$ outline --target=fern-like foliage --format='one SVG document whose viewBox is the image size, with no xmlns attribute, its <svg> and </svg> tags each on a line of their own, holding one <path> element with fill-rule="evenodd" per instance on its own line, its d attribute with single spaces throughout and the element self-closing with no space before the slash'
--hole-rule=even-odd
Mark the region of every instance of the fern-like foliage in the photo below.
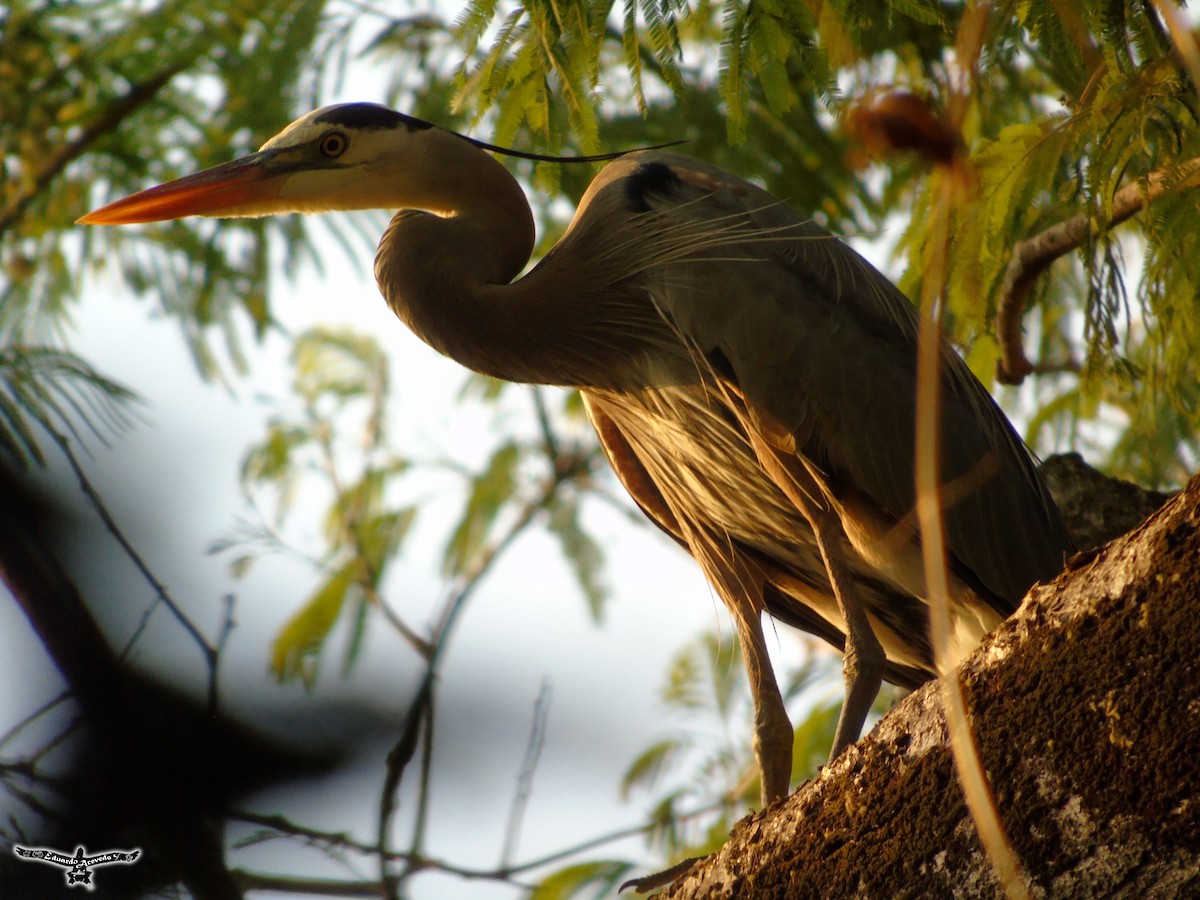
<svg viewBox="0 0 1200 900">
<path fill-rule="evenodd" d="M 1039 309 L 1033 340 L 1044 363 L 1072 361 L 1078 376 L 1048 379 L 1032 435 L 1077 433 L 1077 425 L 1105 408 L 1124 421 L 1109 460 L 1114 470 L 1160 483 L 1177 483 L 1187 475 L 1200 416 L 1190 399 L 1200 312 L 1192 268 L 1183 261 L 1200 250 L 1187 218 L 1194 215 L 1200 132 L 1195 89 L 1180 67 L 1167 36 L 1150 8 L 1086 3 L 1069 17 L 1057 6 L 1032 3 L 1022 7 L 1021 29 L 1011 30 L 998 49 L 1019 47 L 1021 66 L 998 56 L 999 66 L 981 71 L 979 91 L 1002 102 L 980 107 L 969 138 L 975 190 L 955 208 L 946 287 L 950 325 L 958 342 L 971 346 L 975 373 L 986 381 L 993 377 L 997 346 L 989 331 L 1013 251 L 1019 243 L 1072 219 L 1084 222 L 1085 241 L 1040 281 L 1033 298 Z M 915 212 L 900 248 L 911 264 L 904 285 L 913 294 L 919 293 L 932 205 L 941 201 L 928 184 L 913 194 Z M 1164 197 L 1154 196 L 1131 221 L 1114 220 L 1114 202 L 1121 191 L 1150 191 L 1151 183 L 1169 185 Z M 1144 415 L 1155 420 L 1153 427 L 1135 420 Z M 1024 86 L 1028 100 L 1015 98 Z"/>
<path fill-rule="evenodd" d="M 48 435 L 57 442 L 69 437 L 85 445 L 89 437 L 103 441 L 129 424 L 129 404 L 136 397 L 129 389 L 105 377 L 78 356 L 52 347 L 20 344 L 0 346 L 0 451 L 16 464 L 44 463 L 43 441 Z"/>
</svg>

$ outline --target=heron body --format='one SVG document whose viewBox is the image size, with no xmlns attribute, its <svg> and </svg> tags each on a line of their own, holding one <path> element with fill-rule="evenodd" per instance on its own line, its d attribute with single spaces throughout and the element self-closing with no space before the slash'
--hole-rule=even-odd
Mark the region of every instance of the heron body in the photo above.
<svg viewBox="0 0 1200 900">
<path fill-rule="evenodd" d="M 632 152 L 607 165 L 591 184 L 562 240 L 521 278 L 534 246 L 534 222 L 524 193 L 503 165 L 469 139 L 373 104 L 344 104 L 310 112 L 268 142 L 259 153 L 110 204 L 80 221 L 106 225 L 198 215 L 235 216 L 373 208 L 398 209 L 380 244 L 375 271 L 382 294 L 399 317 L 428 344 L 475 371 L 513 381 L 579 388 L 612 468 L 645 514 L 696 558 L 736 622 L 755 702 L 755 742 L 766 802 L 787 793 L 793 736 L 766 651 L 761 620 L 763 611 L 845 649 L 847 693 L 833 753 L 857 737 L 882 677 L 912 687 L 937 673 L 929 636 L 929 604 L 913 510 L 917 315 L 905 297 L 856 252 L 752 183 L 686 156 L 659 150 Z M 947 344 L 941 362 L 940 463 L 955 659 L 1016 608 L 1030 584 L 1057 574 L 1072 543 L 1025 447 L 991 397 Z"/>
</svg>

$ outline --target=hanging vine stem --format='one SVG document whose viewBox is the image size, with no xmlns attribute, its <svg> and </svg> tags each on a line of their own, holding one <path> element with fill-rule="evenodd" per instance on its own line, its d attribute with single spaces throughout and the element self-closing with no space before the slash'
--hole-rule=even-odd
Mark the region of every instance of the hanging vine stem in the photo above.
<svg viewBox="0 0 1200 900">
<path fill-rule="evenodd" d="M 981 843 L 1008 900 L 1028 900 L 1027 879 L 1002 823 L 975 742 L 957 669 L 949 665 L 951 639 L 950 602 L 943 517 L 943 488 L 939 483 L 938 447 L 940 431 L 941 313 L 944 308 L 953 211 L 965 193 L 976 188 L 972 172 L 953 160 L 935 165 L 932 173 L 934 202 L 924 261 L 918 337 L 915 464 L 916 511 L 920 529 L 924 574 L 930 600 L 930 631 L 935 663 L 940 676 L 949 742 L 960 787 Z M 957 56 L 962 66 L 960 82 L 953 85 L 946 117 L 957 134 L 978 73 L 978 64 L 991 11 L 990 3 L 968 4 L 956 38 Z"/>
<path fill-rule="evenodd" d="M 945 189 L 943 202 L 936 205 L 927 263 L 919 333 L 916 462 L 917 509 L 926 579 L 931 599 L 931 638 L 941 678 L 947 725 L 955 766 L 966 802 L 981 841 L 1009 900 L 1021 900 L 1029 897 L 1021 866 L 1005 833 L 975 744 L 957 671 L 946 664 L 950 646 L 951 630 L 942 510 L 943 498 L 939 484 L 937 447 L 939 414 L 940 328 L 941 291 L 945 281 L 945 251 L 949 247 L 950 191 Z"/>
</svg>

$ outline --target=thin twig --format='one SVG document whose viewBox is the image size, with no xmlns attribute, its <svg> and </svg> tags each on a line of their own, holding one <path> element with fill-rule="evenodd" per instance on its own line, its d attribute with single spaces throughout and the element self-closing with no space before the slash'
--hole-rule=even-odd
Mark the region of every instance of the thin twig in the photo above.
<svg viewBox="0 0 1200 900">
<path fill-rule="evenodd" d="M 382 595 L 377 590 L 372 581 L 362 585 L 369 601 L 379 609 L 386 620 L 407 643 L 424 659 L 428 659 L 433 651 L 432 645 L 422 638 L 405 623 Z M 355 540 L 356 548 L 359 543 Z"/>
<path fill-rule="evenodd" d="M 219 699 L 219 692 L 218 679 L 220 658 L 236 625 L 234 613 L 237 598 L 230 592 L 224 596 L 222 623 L 214 648 L 214 662 L 210 670 L 207 697 L 207 709 L 210 715 L 215 715 L 218 709 Z"/>
<path fill-rule="evenodd" d="M 396 807 L 395 798 L 404 769 L 411 760 L 421 726 L 431 727 L 433 687 L 441 661 L 456 623 L 467 603 L 497 560 L 551 503 L 562 485 L 578 476 L 587 459 L 571 457 L 568 462 L 551 451 L 557 442 L 550 440 L 544 444 L 551 471 L 537 494 L 525 504 L 504 534 L 483 548 L 475 558 L 472 565 L 453 582 L 433 632 L 432 651 L 427 658 L 427 669 L 418 693 L 406 716 L 401 736 L 389 757 L 381 796 L 376 851 L 379 855 L 381 878 L 385 898 L 398 900 L 400 884 L 420 867 L 410 860 L 404 872 L 393 876 L 388 870 L 387 860 L 388 850 L 387 841 Z M 414 829 L 414 841 L 423 835 L 427 804 L 420 802 Z M 428 789 L 428 767 L 423 764 L 423 791 Z M 427 734 L 427 753 L 431 751 L 431 740 Z"/>
<path fill-rule="evenodd" d="M 388 622 L 413 649 L 425 659 L 429 659 L 433 651 L 432 645 L 414 632 L 385 601 L 376 588 L 380 576 L 372 567 L 365 554 L 360 534 L 361 509 L 353 508 L 347 511 L 344 534 L 352 555 L 361 570 L 356 582 L 363 591 L 369 603 L 378 608 Z M 306 409 L 312 424 L 311 431 L 317 435 L 317 444 L 321 452 L 324 469 L 338 503 L 346 496 L 344 481 L 338 470 L 332 427 L 320 427 L 324 424 L 313 404 Z M 368 420 L 371 424 L 363 443 L 364 472 L 372 472 L 375 453 L 381 445 L 382 436 L 378 425 L 381 397 L 376 394 Z"/>
<path fill-rule="evenodd" d="M 347 880 L 292 877 L 277 875 L 269 875 L 241 870 L 231 870 L 230 874 L 241 891 L 267 891 L 307 896 L 352 897 L 379 898 L 380 892 L 380 884 L 374 881 L 362 880 L 351 881 Z"/>
<path fill-rule="evenodd" d="M 70 446 L 69 440 L 63 435 L 55 433 L 54 439 L 64 454 L 78 481 L 82 490 L 106 528 L 155 593 L 157 602 L 162 602 L 200 648 L 211 668 L 216 662 L 215 649 L 173 599 L 163 583 L 159 581 L 116 523 L 99 494 L 90 481 Z"/>
<path fill-rule="evenodd" d="M 396 797 L 403 772 L 415 753 L 420 730 L 432 702 L 432 691 L 436 662 L 436 656 L 429 664 L 417 694 L 406 714 L 399 740 L 388 756 L 384 781 L 380 794 L 380 808 L 375 851 L 379 857 L 380 880 L 383 888 L 383 895 L 390 900 L 398 900 L 399 882 L 413 870 L 411 862 L 404 872 L 395 876 L 389 871 L 388 862 L 393 852 L 388 848 L 388 838 L 391 828 L 391 822 L 396 809 Z"/>
<path fill-rule="evenodd" d="M 416 855 L 403 851 L 388 851 L 387 860 L 408 863 L 416 870 L 434 870 L 470 879 L 511 882 L 513 878 L 612 843 L 645 834 L 661 826 L 661 821 L 652 820 L 601 834 L 517 864 L 494 868 L 473 868 L 422 855 Z M 284 838 L 301 838 L 316 846 L 320 844 L 369 856 L 379 853 L 376 844 L 356 840 L 344 832 L 325 832 L 302 825 L 277 814 L 263 814 L 241 810 L 230 813 L 229 819 L 273 830 Z M 723 805 L 720 800 L 677 815 L 676 821 L 685 822 L 710 813 Z M 261 842 L 261 839 L 248 839 L 237 842 L 239 847 Z M 379 896 L 381 885 L 375 881 L 375 897 Z M 250 877 L 260 877 L 249 873 L 240 873 Z"/>
<path fill-rule="evenodd" d="M 514 856 L 524 817 L 531 794 L 533 777 L 545 743 L 545 732 L 551 697 L 551 688 L 548 679 L 543 679 L 534 707 L 533 717 L 524 757 L 519 773 L 505 833 L 504 843 L 500 858 L 500 870 L 508 870 Z"/>
<path fill-rule="evenodd" d="M 1145 179 L 1125 186 L 1114 194 L 1107 220 L 1102 223 L 1092 214 L 1081 214 L 1057 224 L 1015 245 L 1001 286 L 996 319 L 996 328 L 1003 356 L 997 365 L 997 378 L 1004 384 L 1019 384 L 1038 368 L 1025 354 L 1022 339 L 1022 322 L 1030 293 L 1037 280 L 1056 259 L 1080 247 L 1090 237 L 1124 222 L 1151 203 L 1170 191 L 1200 187 L 1200 157 L 1150 173 Z"/>
<path fill-rule="evenodd" d="M 420 785 L 417 808 L 414 818 L 413 838 L 411 844 L 411 851 L 424 854 L 425 842 L 432 797 L 432 778 L 433 748 L 435 736 L 436 712 L 436 698 L 432 698 L 423 735 L 422 754 L 420 773 Z"/>
<path fill-rule="evenodd" d="M 521 513 L 503 536 L 482 550 L 470 570 L 458 579 L 448 597 L 434 633 L 433 649 L 428 659 L 426 672 L 416 698 L 407 713 L 401 737 L 388 758 L 387 769 L 381 793 L 377 851 L 380 855 L 381 880 L 387 900 L 399 900 L 398 888 L 403 879 L 416 870 L 411 862 L 404 872 L 397 876 L 389 874 L 387 864 L 387 840 L 396 808 L 395 797 L 404 770 L 415 752 L 420 727 L 424 724 L 427 712 L 431 712 L 432 689 L 440 661 L 456 622 L 467 602 L 495 561 L 530 524 L 562 482 L 556 474 L 537 498 L 526 504 Z M 423 821 L 418 817 L 414 834 L 419 837 L 423 831 Z"/>
<path fill-rule="evenodd" d="M 47 701 L 38 708 L 10 727 L 0 738 L 0 748 L 2 748 L 16 737 L 20 732 L 59 705 L 70 699 L 73 695 L 70 690 L 64 690 L 54 697 Z"/>
<path fill-rule="evenodd" d="M 531 385 L 530 390 L 536 414 L 543 439 L 547 456 L 556 460 L 560 455 L 557 438 L 551 425 L 543 391 L 539 385 Z"/>
</svg>

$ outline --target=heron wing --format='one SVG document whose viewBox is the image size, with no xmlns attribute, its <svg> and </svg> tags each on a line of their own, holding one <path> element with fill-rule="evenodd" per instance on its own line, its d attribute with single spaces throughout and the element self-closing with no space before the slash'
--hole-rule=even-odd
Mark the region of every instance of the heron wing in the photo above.
<svg viewBox="0 0 1200 900">
<path fill-rule="evenodd" d="M 640 248 L 638 269 L 659 309 L 690 348 L 743 398 L 752 426 L 823 474 L 833 483 L 862 497 L 894 522 L 904 521 L 913 511 L 917 314 L 909 300 L 855 251 L 759 188 L 720 169 L 677 154 L 653 151 L 633 154 L 607 167 L 588 191 L 577 224 L 589 208 L 623 205 L 630 231 L 626 248 Z M 1056 575 L 1072 543 L 1024 445 L 996 403 L 947 343 L 943 345 L 941 372 L 941 479 L 946 488 L 945 526 L 951 562 L 1001 614 L 1012 612 L 1031 583 Z"/>
<path fill-rule="evenodd" d="M 646 517 L 686 551 L 692 551 L 683 529 L 667 501 L 620 426 L 613 418 L 606 397 L 583 393 L 587 414 L 597 432 L 603 451 L 617 476 Z M 846 637 L 840 628 L 823 617 L 814 605 L 798 601 L 800 592 L 832 591 L 822 577 L 820 584 L 798 585 L 802 577 L 786 561 L 771 559 L 760 550 L 750 547 L 730 536 L 728 551 L 751 560 L 764 573 L 763 604 L 772 617 L 824 640 L 841 651 Z M 889 682 L 909 688 L 915 688 L 928 679 L 932 670 L 902 663 L 890 658 L 886 662 L 885 677 Z M 913 636 L 913 625 L 892 624 L 922 648 L 916 654 L 931 655 L 921 638 Z M 910 610 L 902 603 L 893 608 L 872 610 L 874 615 L 900 617 Z"/>
</svg>

